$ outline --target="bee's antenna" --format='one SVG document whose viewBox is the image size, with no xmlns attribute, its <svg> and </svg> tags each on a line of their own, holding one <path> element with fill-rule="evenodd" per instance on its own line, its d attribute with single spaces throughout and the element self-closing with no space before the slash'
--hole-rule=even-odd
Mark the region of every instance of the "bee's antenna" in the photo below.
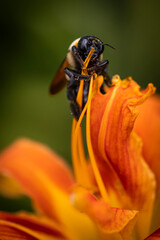
<svg viewBox="0 0 160 240">
<path fill-rule="evenodd" d="M 114 47 L 108 44 L 104 44 L 104 43 L 102 44 L 110 47 L 113 49 L 116 49 Z"/>
</svg>

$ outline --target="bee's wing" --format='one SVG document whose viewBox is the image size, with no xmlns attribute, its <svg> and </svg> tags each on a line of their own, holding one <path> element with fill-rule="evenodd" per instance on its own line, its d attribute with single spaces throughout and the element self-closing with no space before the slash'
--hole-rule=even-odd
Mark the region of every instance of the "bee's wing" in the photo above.
<svg viewBox="0 0 160 240">
<path fill-rule="evenodd" d="M 65 68 L 69 66 L 67 59 L 65 58 L 60 66 L 60 67 L 55 76 L 51 84 L 50 88 L 50 92 L 51 94 L 55 94 L 59 92 L 66 84 L 67 81 L 65 76 L 64 69 Z"/>
</svg>

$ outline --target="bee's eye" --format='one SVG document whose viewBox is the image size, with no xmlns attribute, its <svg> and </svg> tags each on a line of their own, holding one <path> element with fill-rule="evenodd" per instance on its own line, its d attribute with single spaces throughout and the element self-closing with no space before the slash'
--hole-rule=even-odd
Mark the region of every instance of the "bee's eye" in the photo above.
<svg viewBox="0 0 160 240">
<path fill-rule="evenodd" d="M 86 38 L 83 38 L 80 42 L 79 40 L 78 49 L 83 52 L 87 50 L 88 44 L 88 42 Z"/>
</svg>

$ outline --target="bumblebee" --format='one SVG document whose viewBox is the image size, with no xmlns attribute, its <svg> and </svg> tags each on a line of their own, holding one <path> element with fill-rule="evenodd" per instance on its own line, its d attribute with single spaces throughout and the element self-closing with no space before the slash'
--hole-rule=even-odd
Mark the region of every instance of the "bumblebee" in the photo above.
<svg viewBox="0 0 160 240">
<path fill-rule="evenodd" d="M 104 45 L 114 48 L 108 44 L 104 44 L 101 40 L 94 36 L 85 36 L 77 39 L 69 46 L 68 52 L 53 80 L 50 87 L 50 94 L 54 94 L 58 93 L 67 83 L 67 97 L 70 102 L 70 107 L 72 115 L 78 120 L 80 116 L 81 112 L 87 101 L 88 97 L 89 85 L 91 76 L 95 73 L 99 76 L 99 75 L 103 75 L 104 79 L 104 84 L 111 86 L 111 80 L 107 73 L 107 70 L 109 62 L 107 59 L 103 61 L 103 57 Z M 80 84 L 80 82 L 83 78 L 84 82 L 83 93 L 83 102 L 81 109 L 79 105 L 76 100 Z M 81 74 L 84 62 L 92 48 L 95 49 L 90 59 L 87 69 L 87 75 L 83 75 Z M 103 92 L 103 85 L 100 90 Z"/>
</svg>

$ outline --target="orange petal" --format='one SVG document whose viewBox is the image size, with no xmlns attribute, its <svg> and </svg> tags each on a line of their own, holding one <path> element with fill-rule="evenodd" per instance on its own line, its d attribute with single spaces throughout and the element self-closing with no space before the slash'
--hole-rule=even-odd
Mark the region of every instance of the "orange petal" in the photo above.
<svg viewBox="0 0 160 240">
<path fill-rule="evenodd" d="M 0 154 L 0 170 L 5 173 L 11 176 L 15 179 L 20 183 L 25 194 L 29 196 L 34 200 L 36 204 L 43 212 L 49 216 L 55 217 L 55 211 L 53 191 L 52 190 L 55 186 L 68 195 L 70 188 L 74 183 L 72 174 L 70 170 L 63 160 L 57 155 L 49 149 L 43 145 L 30 140 L 24 139 L 20 139 L 14 143 Z"/>
<path fill-rule="evenodd" d="M 135 219 L 138 212 L 134 210 L 129 210 L 111 207 L 109 204 L 105 203 L 102 199 L 98 199 L 93 195 L 84 189 L 80 189 L 78 187 L 75 191 L 75 194 L 73 198 L 73 203 L 79 210 L 88 214 L 95 222 L 99 227 L 102 231 L 108 234 L 116 233 L 120 233 L 128 224 L 132 224 L 132 220 L 134 220 Z M 129 235 L 132 232 L 128 232 Z"/>
<path fill-rule="evenodd" d="M 145 91 L 140 91 L 139 85 L 130 78 L 121 81 L 119 76 L 115 76 L 113 80 L 116 85 L 109 89 L 107 93 L 102 95 L 99 91 L 92 100 L 91 113 L 91 136 L 93 149 L 101 172 L 107 188 L 109 184 L 112 186 L 114 183 L 114 189 L 121 194 L 121 190 L 115 184 L 119 185 L 118 179 L 123 186 L 132 203 L 127 202 L 132 209 L 147 210 L 147 215 L 146 213 L 139 219 L 143 220 L 143 229 L 139 230 L 141 237 L 145 236 L 147 229 L 149 229 L 155 193 L 155 178 L 153 173 L 144 160 L 141 152 L 142 146 L 142 140 L 132 131 L 133 129 L 134 123 L 138 114 L 137 106 L 141 104 L 151 95 L 156 91 L 152 84 L 149 84 Z M 128 208 L 127 204 L 125 208 Z"/>
<path fill-rule="evenodd" d="M 124 188 L 131 197 L 134 203 L 138 203 L 138 208 L 140 201 L 143 202 L 148 194 L 148 189 L 154 189 L 155 185 L 154 176 L 144 161 L 141 155 L 141 141 L 132 131 L 138 112 L 136 110 L 136 106 L 144 102 L 147 97 L 154 93 L 154 88 L 151 83 L 144 92 L 140 92 L 138 84 L 130 79 L 119 82 L 115 87 L 110 88 L 107 94 L 103 95 L 99 93 L 92 99 L 91 124 L 91 134 L 93 146 L 95 153 L 101 155 L 101 161 L 109 162 L 110 166 L 112 167 L 123 184 Z"/>
<path fill-rule="evenodd" d="M 0 174 L 0 194 L 6 197 L 11 198 L 18 198 L 22 197 L 22 192 L 20 187 L 18 183 L 14 180 L 10 178 L 3 174 Z"/>
<path fill-rule="evenodd" d="M 159 240 L 160 238 L 160 228 L 158 229 L 148 237 L 144 239 L 147 240 Z"/>
<path fill-rule="evenodd" d="M 160 98 L 158 95 L 148 99 L 143 105 L 139 107 L 140 113 L 135 123 L 135 125 L 134 129 L 141 138 L 142 138 L 143 142 L 143 155 L 145 160 L 150 167 L 154 173 L 156 178 L 157 184 L 157 199 L 155 210 L 156 214 L 154 216 L 153 221 L 152 219 L 154 229 L 158 227 L 160 224 L 160 196 L 159 198 L 160 190 L 160 173 L 159 175 L 160 169 L 160 117 Z"/>
<path fill-rule="evenodd" d="M 160 118 L 160 98 L 159 96 L 155 96 L 151 98 L 150 98 L 141 106 L 140 107 L 140 113 L 135 123 L 135 127 L 134 129 L 138 135 L 142 138 L 143 142 L 143 154 L 144 158 L 147 162 L 150 167 L 155 174 L 157 182 L 158 182 L 158 187 L 160 187 L 160 173 L 159 175 L 160 169 Z"/>
<path fill-rule="evenodd" d="M 4 239 L 8 240 L 13 239 L 42 239 L 48 240 L 53 239 L 66 239 L 66 238 L 60 229 L 60 227 L 55 225 L 54 223 L 48 220 L 49 219 L 35 217 L 34 215 L 30 214 L 23 213 L 15 215 L 10 214 L 6 213 L 0 212 L 0 237 L 4 240 Z"/>
<path fill-rule="evenodd" d="M 29 234 L 22 231 L 13 227 L 7 226 L 4 224 L 0 222 L 0 231 L 1 239 L 6 240 L 14 240 L 12 239 L 21 240 L 38 240 L 38 239 L 34 237 Z"/>
<path fill-rule="evenodd" d="M 68 239 L 72 239 L 81 240 L 82 238 L 87 240 L 91 239 L 99 239 L 99 234 L 95 225 L 91 219 L 87 215 L 79 213 L 80 212 L 71 205 L 69 196 L 70 190 L 74 183 L 72 175 L 69 169 L 60 157 L 44 146 L 38 143 L 28 140 L 19 140 L 12 145 L 1 154 L 0 159 L 0 170 L 6 173 L 8 173 L 18 181 L 21 185 L 24 192 L 30 196 L 34 201 L 40 210 L 62 227 L 64 235 L 67 235 Z"/>
</svg>

